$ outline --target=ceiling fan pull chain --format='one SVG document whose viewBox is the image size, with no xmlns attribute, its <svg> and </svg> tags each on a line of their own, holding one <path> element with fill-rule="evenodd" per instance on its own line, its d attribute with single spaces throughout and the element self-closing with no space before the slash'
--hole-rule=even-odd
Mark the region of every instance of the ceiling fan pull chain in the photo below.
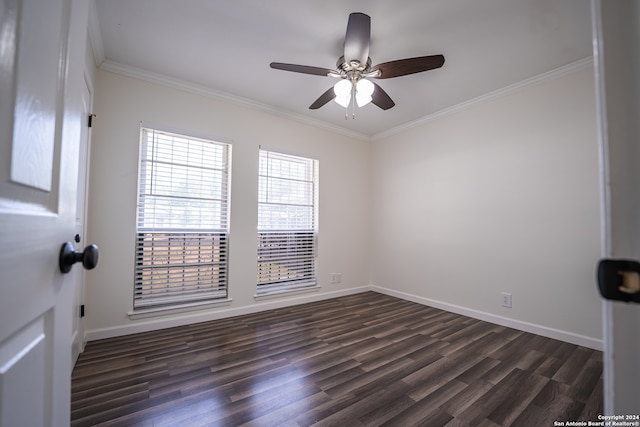
<svg viewBox="0 0 640 427">
<path fill-rule="evenodd" d="M 355 93 L 355 87 L 354 90 L 352 100 L 352 119 L 355 119 L 356 104 Z"/>
<path fill-rule="evenodd" d="M 351 101 L 350 105 L 352 106 L 352 119 L 355 119 L 355 111 L 356 105 L 355 107 L 356 101 L 355 97 L 356 91 L 356 87 L 354 83 L 352 86 L 351 97 Z"/>
</svg>

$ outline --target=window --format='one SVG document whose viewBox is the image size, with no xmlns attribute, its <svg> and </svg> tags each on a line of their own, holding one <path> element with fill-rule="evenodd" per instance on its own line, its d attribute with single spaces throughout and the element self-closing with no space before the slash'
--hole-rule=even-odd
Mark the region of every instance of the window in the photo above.
<svg viewBox="0 0 640 427">
<path fill-rule="evenodd" d="M 312 287 L 317 283 L 315 270 L 316 252 L 318 184 L 317 185 L 318 164 L 316 160 L 260 150 L 259 178 L 258 237 L 257 296 Z"/>
<path fill-rule="evenodd" d="M 141 132 L 141 141 L 137 214 L 135 282 L 134 289 L 134 309 L 175 305 L 223 298 L 227 297 L 228 210 L 230 145 L 224 143 L 170 133 L 142 127 Z"/>
</svg>

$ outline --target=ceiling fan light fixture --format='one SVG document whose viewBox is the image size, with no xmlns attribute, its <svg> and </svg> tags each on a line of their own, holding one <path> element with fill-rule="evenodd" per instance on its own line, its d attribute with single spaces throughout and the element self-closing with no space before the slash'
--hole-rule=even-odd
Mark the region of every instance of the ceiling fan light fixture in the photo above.
<svg viewBox="0 0 640 427">
<path fill-rule="evenodd" d="M 353 86 L 351 82 L 345 79 L 338 81 L 334 86 L 334 92 L 336 96 L 333 100 L 340 105 L 345 108 L 347 108 L 351 100 L 352 94 L 352 90 Z"/>
<path fill-rule="evenodd" d="M 356 87 L 356 102 L 358 107 L 362 107 L 366 105 L 372 101 L 372 96 L 374 89 L 374 85 L 370 80 L 362 79 L 357 82 Z"/>
<path fill-rule="evenodd" d="M 443 66 L 445 59 L 442 54 L 415 57 L 389 61 L 372 66 L 369 50 L 371 39 L 371 20 L 369 16 L 360 12 L 354 12 L 349 15 L 344 42 L 344 53 L 336 63 L 336 69 L 331 69 L 302 65 L 274 62 L 270 63 L 271 68 L 281 70 L 320 76 L 327 76 L 340 79 L 334 87 L 330 87 L 308 107 L 315 110 L 325 105 L 332 99 L 348 111 L 350 105 L 352 114 L 355 118 L 355 107 L 362 107 L 371 103 L 385 111 L 396 105 L 383 88 L 368 79 L 386 79 L 414 74 L 436 69 Z"/>
</svg>

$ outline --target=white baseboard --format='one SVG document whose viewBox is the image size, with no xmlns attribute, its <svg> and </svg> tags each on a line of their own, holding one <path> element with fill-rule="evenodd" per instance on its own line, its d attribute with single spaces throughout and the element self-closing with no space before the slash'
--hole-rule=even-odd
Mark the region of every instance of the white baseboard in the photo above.
<svg viewBox="0 0 640 427">
<path fill-rule="evenodd" d="M 250 306 L 232 307 L 221 309 L 183 313 L 179 315 L 164 319 L 156 317 L 142 321 L 136 321 L 128 324 L 90 330 L 85 331 L 85 342 L 108 338 L 174 327 L 249 314 L 328 299 L 370 291 L 370 285 L 336 291 L 308 294 L 302 294 L 278 299 L 266 300 Z"/>
<path fill-rule="evenodd" d="M 603 350 L 603 341 L 601 340 L 569 332 L 500 316 L 455 305 L 386 288 L 378 286 L 370 286 L 371 290 L 380 293 L 432 307 L 477 319 L 531 333 L 585 347 L 601 351 Z"/>
<path fill-rule="evenodd" d="M 192 312 L 166 319 L 156 319 L 113 327 L 89 330 L 85 334 L 85 341 L 90 341 L 179 326 L 255 313 L 268 310 L 275 309 L 370 291 L 376 292 L 462 315 L 500 325 L 601 351 L 603 350 L 603 341 L 598 339 L 569 332 L 500 316 L 398 291 L 378 286 L 370 285 L 337 291 L 311 294 L 304 294 L 277 300 L 268 300 L 254 305 L 216 310 L 196 313 Z"/>
</svg>

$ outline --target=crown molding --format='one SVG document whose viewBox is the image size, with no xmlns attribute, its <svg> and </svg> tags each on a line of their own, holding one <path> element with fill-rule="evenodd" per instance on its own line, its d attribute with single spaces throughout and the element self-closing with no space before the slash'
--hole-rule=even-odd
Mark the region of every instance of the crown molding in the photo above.
<svg viewBox="0 0 640 427">
<path fill-rule="evenodd" d="M 487 102 L 518 92 L 522 90 L 544 82 L 556 79 L 593 66 L 593 57 L 588 57 L 572 63 L 521 81 L 516 83 L 471 99 L 441 110 L 418 119 L 390 129 L 372 136 L 371 141 L 379 140 L 408 130 L 423 125 L 427 123 L 468 109 Z"/>
<path fill-rule="evenodd" d="M 329 124 L 322 121 L 312 119 L 245 98 L 240 97 L 227 93 L 164 75 L 124 65 L 104 59 L 98 67 L 100 70 L 109 72 L 180 90 L 207 97 L 220 101 L 227 102 L 289 119 L 359 140 L 368 141 L 371 139 L 367 135 Z"/>
</svg>

